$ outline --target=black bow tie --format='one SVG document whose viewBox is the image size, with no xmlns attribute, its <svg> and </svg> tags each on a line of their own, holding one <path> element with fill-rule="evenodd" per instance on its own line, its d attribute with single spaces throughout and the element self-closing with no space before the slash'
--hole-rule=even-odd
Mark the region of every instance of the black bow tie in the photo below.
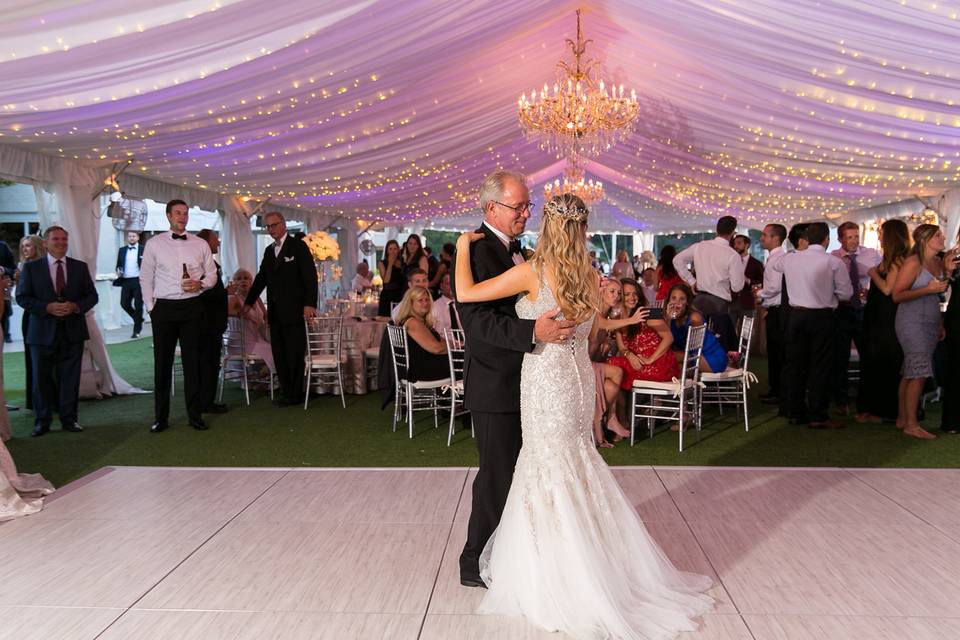
<svg viewBox="0 0 960 640">
<path fill-rule="evenodd" d="M 186 234 L 180 235 L 173 233 L 172 234 L 172 238 L 176 240 L 187 240 L 187 236 Z"/>
<path fill-rule="evenodd" d="M 515 239 L 510 241 L 508 248 L 508 250 L 511 255 L 521 253 L 521 245 L 519 240 Z"/>
</svg>

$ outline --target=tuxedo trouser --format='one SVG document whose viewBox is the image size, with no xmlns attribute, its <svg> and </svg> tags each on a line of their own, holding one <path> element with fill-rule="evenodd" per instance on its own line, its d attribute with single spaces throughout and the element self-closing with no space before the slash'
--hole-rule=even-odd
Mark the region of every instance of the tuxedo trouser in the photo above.
<svg viewBox="0 0 960 640">
<path fill-rule="evenodd" d="M 199 337 L 199 384 L 200 388 L 199 395 L 199 405 L 202 411 L 207 411 L 216 400 L 216 392 L 219 381 L 223 334 L 204 330 Z"/>
<path fill-rule="evenodd" d="M 957 323 L 950 323 L 948 318 L 945 342 L 946 354 L 946 361 L 944 369 L 943 382 L 944 392 L 941 397 L 942 401 L 941 428 L 948 430 L 960 429 L 960 327 L 954 328 Z"/>
<path fill-rule="evenodd" d="M 280 324 L 275 321 L 271 321 L 270 328 L 271 348 L 280 385 L 283 395 L 289 400 L 298 400 L 302 398 L 304 381 L 304 358 L 306 350 L 305 326 L 302 320 L 294 324 Z"/>
<path fill-rule="evenodd" d="M 58 322 L 53 345 L 30 345 L 33 376 L 32 383 L 36 425 L 49 427 L 52 420 L 52 406 L 57 405 L 61 424 L 70 425 L 77 421 L 79 392 L 83 347 L 84 341 L 74 342 L 68 341 L 65 328 Z"/>
<path fill-rule="evenodd" d="M 737 349 L 737 340 L 736 331 L 730 316 L 730 302 L 711 293 L 704 292 L 696 295 L 692 305 L 704 315 L 708 323 L 712 322 L 712 329 L 718 336 L 725 350 L 729 351 Z"/>
<path fill-rule="evenodd" d="M 25 386 L 25 406 L 27 410 L 34 410 L 32 395 L 33 391 L 33 362 L 31 354 L 31 346 L 26 341 L 26 337 L 28 333 L 29 312 L 25 311 L 22 315 L 21 328 L 24 341 Z"/>
<path fill-rule="evenodd" d="M 822 422 L 829 418 L 829 388 L 833 381 L 831 374 L 834 361 L 836 323 L 833 309 L 809 309 L 793 307 L 791 311 L 786 338 L 787 342 L 787 358 L 789 362 L 789 390 L 791 418 L 800 419 L 808 418 L 812 422 Z"/>
<path fill-rule="evenodd" d="M 849 380 L 848 375 L 851 341 L 855 345 L 859 353 L 863 351 L 862 335 L 863 319 L 863 309 L 854 307 L 849 304 L 840 303 L 836 311 L 836 334 L 833 391 L 833 399 L 838 404 L 849 404 Z"/>
<path fill-rule="evenodd" d="M 135 278 L 123 278 L 121 285 L 121 294 L 120 305 L 123 310 L 130 316 L 134 323 L 134 333 L 140 333 L 143 323 L 143 303 L 139 279 Z"/>
<path fill-rule="evenodd" d="M 768 363 L 768 376 L 769 394 L 773 396 L 779 396 L 781 391 L 781 372 L 782 366 L 783 332 L 780 315 L 780 305 L 765 308 L 767 312 L 765 322 L 766 344 Z"/>
<path fill-rule="evenodd" d="M 203 408 L 200 404 L 199 361 L 199 348 L 202 308 L 196 297 L 182 300 L 158 299 L 151 313 L 155 366 L 155 418 L 157 422 L 167 422 L 169 417 L 171 388 L 176 346 L 180 343 L 186 408 L 189 419 L 199 419 Z"/>
<path fill-rule="evenodd" d="M 479 468 L 473 484 L 471 513 L 468 526 L 467 540 L 459 560 L 461 577 L 479 577 L 479 558 L 487 542 L 499 523 L 510 488 L 517 459 L 522 444 L 520 413 L 489 413 L 472 410 L 471 414 L 479 455 Z"/>
<path fill-rule="evenodd" d="M 787 304 L 782 303 L 779 308 L 780 329 L 782 340 L 780 351 L 781 360 L 780 379 L 781 383 L 780 388 L 780 399 L 778 415 L 782 417 L 789 417 L 791 408 L 790 401 L 791 382 L 790 365 L 790 361 L 788 357 L 787 335 L 791 313 L 791 307 Z"/>
</svg>

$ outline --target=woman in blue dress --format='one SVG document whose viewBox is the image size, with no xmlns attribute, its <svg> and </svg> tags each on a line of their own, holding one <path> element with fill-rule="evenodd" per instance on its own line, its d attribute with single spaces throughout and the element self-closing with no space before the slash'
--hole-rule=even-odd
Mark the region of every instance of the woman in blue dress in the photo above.
<svg viewBox="0 0 960 640">
<path fill-rule="evenodd" d="M 682 283 L 673 285 L 669 290 L 666 299 L 666 314 L 671 332 L 673 336 L 673 347 L 679 360 L 682 359 L 687 339 L 687 334 L 690 327 L 704 324 L 704 317 L 700 312 L 692 308 L 690 303 L 694 297 L 689 285 Z M 715 335 L 710 331 L 706 331 L 704 341 L 701 362 L 701 370 L 706 372 L 715 373 L 723 372 L 727 367 L 728 359 L 726 352 Z"/>
</svg>

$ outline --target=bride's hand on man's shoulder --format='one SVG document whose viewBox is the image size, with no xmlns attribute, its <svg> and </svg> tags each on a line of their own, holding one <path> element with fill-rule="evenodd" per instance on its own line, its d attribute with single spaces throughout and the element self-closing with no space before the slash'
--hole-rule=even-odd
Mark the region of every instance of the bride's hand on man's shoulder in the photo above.
<svg viewBox="0 0 960 640">
<path fill-rule="evenodd" d="M 484 233 L 474 232 L 466 232 L 461 234 L 458 238 L 456 243 L 458 247 L 468 247 L 472 243 L 479 240 L 484 237 Z"/>
</svg>

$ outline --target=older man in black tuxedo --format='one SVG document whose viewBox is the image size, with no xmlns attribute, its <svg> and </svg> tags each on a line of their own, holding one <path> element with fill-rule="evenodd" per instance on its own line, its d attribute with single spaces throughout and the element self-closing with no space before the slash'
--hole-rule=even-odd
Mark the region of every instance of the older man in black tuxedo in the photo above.
<svg viewBox="0 0 960 640">
<path fill-rule="evenodd" d="M 479 557 L 490 536 L 499 523 L 510 487 L 521 444 L 520 401 L 520 378 L 523 355 L 532 350 L 537 342 L 559 342 L 573 331 L 573 322 L 555 320 L 559 308 L 535 320 L 518 319 L 515 309 L 515 296 L 490 302 L 457 304 L 467 343 L 465 355 L 465 405 L 471 412 L 480 459 L 478 472 L 473 485 L 472 507 L 466 544 L 460 557 L 460 575 L 463 586 L 484 587 L 479 570 Z M 478 282 L 494 277 L 524 261 L 517 238 L 524 230 L 532 206 L 523 175 L 510 171 L 497 171 L 486 178 L 480 190 L 480 206 L 484 213 L 484 224 L 477 230 L 486 236 L 474 244 L 471 251 L 471 266 L 474 278 Z M 456 289 L 456 272 L 453 276 L 454 296 Z"/>
<path fill-rule="evenodd" d="M 309 249 L 303 241 L 287 234 L 285 218 L 280 212 L 271 212 L 264 215 L 265 227 L 274 241 L 265 251 L 260 267 L 245 301 L 243 312 L 247 313 L 265 287 L 267 291 L 267 303 L 272 352 L 283 396 L 273 402 L 280 407 L 302 403 L 304 362 L 306 343 L 304 319 L 315 316 L 318 291 L 316 267 Z"/>
<path fill-rule="evenodd" d="M 30 345 L 33 377 L 32 381 L 35 418 L 34 437 L 48 433 L 52 419 L 52 406 L 56 403 L 63 430 L 73 432 L 83 431 L 77 421 L 79 391 L 83 345 L 88 336 L 85 314 L 98 302 L 98 296 L 86 263 L 66 256 L 68 248 L 68 234 L 62 227 L 52 226 L 45 231 L 44 236 L 48 253 L 46 257 L 31 261 L 23 266 L 16 295 L 17 302 L 31 317 L 25 342 Z"/>
</svg>

